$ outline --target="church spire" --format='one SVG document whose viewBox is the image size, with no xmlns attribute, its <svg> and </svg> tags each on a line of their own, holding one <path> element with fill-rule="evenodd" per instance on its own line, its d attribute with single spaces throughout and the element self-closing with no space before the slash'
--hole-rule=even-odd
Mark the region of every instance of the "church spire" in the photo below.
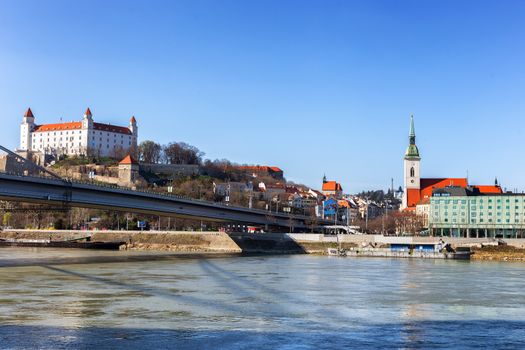
<svg viewBox="0 0 525 350">
<path fill-rule="evenodd" d="M 415 132 L 414 121 L 413 115 L 411 115 L 410 125 L 409 138 L 409 145 L 405 153 L 405 157 L 412 158 L 416 157 L 419 158 L 419 152 L 415 142 L 416 138 Z"/>
<path fill-rule="evenodd" d="M 415 133 L 414 120 L 413 115 L 411 115 L 410 128 L 409 136 L 410 144 L 415 144 L 415 137 L 416 137 Z"/>
</svg>

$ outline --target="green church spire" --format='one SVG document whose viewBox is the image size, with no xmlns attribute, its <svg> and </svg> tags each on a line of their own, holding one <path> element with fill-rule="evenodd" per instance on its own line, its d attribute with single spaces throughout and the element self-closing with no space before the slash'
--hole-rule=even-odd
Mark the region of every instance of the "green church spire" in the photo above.
<svg viewBox="0 0 525 350">
<path fill-rule="evenodd" d="M 414 120 L 413 115 L 411 115 L 410 128 L 409 136 L 410 140 L 410 144 L 415 144 L 415 133 Z"/>
<path fill-rule="evenodd" d="M 409 140 L 409 145 L 405 153 L 405 157 L 410 158 L 419 158 L 419 152 L 417 147 L 415 143 L 416 137 L 415 133 L 414 120 L 413 115 L 411 115 L 410 125 Z"/>
</svg>

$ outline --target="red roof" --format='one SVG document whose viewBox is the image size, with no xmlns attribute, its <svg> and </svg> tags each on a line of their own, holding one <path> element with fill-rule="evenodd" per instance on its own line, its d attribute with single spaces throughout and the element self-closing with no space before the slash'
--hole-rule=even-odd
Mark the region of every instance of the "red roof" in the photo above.
<svg viewBox="0 0 525 350">
<path fill-rule="evenodd" d="M 92 116 L 92 114 L 89 108 L 90 107 L 88 107 L 85 113 L 85 115 L 90 116 Z"/>
<path fill-rule="evenodd" d="M 253 166 L 239 166 L 238 168 L 242 170 L 257 172 L 282 172 L 282 170 L 280 168 L 272 166 L 264 166 L 257 165 Z"/>
<path fill-rule="evenodd" d="M 486 194 L 493 193 L 497 194 L 500 193 L 504 193 L 499 185 L 476 185 L 471 187 L 475 188 L 473 189 L 478 189 L 480 193 Z"/>
<path fill-rule="evenodd" d="M 420 189 L 407 189 L 407 207 L 415 207 L 418 203 L 422 202 L 426 202 L 426 199 L 431 198 L 433 189 L 438 188 L 444 188 L 448 186 L 458 186 L 464 188 L 468 186 L 468 182 L 466 178 L 421 178 L 420 181 Z"/>
<path fill-rule="evenodd" d="M 136 120 L 134 116 L 133 115 L 130 121 L 132 123 L 136 123 Z"/>
<path fill-rule="evenodd" d="M 94 122 L 94 126 L 95 130 L 106 131 L 117 133 L 120 133 L 129 135 L 133 134 L 129 128 L 125 127 L 116 126 L 107 124 L 95 123 Z"/>
<path fill-rule="evenodd" d="M 48 124 L 37 126 L 35 127 L 34 132 L 56 131 L 59 130 L 74 130 L 81 129 L 82 127 L 82 123 L 80 122 L 71 122 L 67 123 L 49 124 Z"/>
<path fill-rule="evenodd" d="M 82 122 L 71 122 L 67 123 L 48 124 L 36 126 L 34 130 L 36 132 L 54 131 L 69 130 L 75 130 L 82 129 Z M 123 127 L 106 124 L 98 123 L 94 123 L 95 130 L 112 132 L 115 133 L 119 133 L 129 135 L 133 134 L 127 127 Z"/>
<path fill-rule="evenodd" d="M 24 115 L 24 117 L 27 117 L 34 118 L 33 114 L 30 108 L 28 108 Z"/>
<path fill-rule="evenodd" d="M 129 165 L 140 164 L 136 161 L 130 156 L 132 155 L 127 155 L 124 159 L 119 162 L 119 164 L 125 165 Z"/>
<path fill-rule="evenodd" d="M 325 191 L 342 191 L 342 187 L 338 182 L 334 181 L 328 181 L 324 183 L 323 182 L 322 190 Z"/>
</svg>

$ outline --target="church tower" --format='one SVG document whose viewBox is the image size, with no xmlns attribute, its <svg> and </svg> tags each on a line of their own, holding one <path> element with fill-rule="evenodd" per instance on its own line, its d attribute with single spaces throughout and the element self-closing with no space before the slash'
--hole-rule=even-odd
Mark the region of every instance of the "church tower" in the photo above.
<svg viewBox="0 0 525 350">
<path fill-rule="evenodd" d="M 421 160 L 418 149 L 415 142 L 416 138 L 414 124 L 414 119 L 411 115 L 410 125 L 409 140 L 409 145 L 405 153 L 404 160 L 404 191 L 403 198 L 402 209 L 408 208 L 408 193 L 415 190 L 420 191 L 420 160 Z"/>
</svg>

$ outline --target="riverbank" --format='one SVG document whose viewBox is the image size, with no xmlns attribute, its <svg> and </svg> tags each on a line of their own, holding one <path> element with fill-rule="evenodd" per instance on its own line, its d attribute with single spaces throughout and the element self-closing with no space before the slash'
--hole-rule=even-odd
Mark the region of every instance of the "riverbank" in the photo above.
<svg viewBox="0 0 525 350">
<path fill-rule="evenodd" d="M 498 246 L 472 247 L 472 252 L 471 259 L 474 260 L 507 261 L 525 261 L 525 249 L 506 245 L 500 245 Z"/>
<path fill-rule="evenodd" d="M 329 248 L 340 248 L 348 250 L 352 248 L 387 248 L 392 244 L 406 243 L 411 244 L 425 244 L 434 243 L 440 238 L 434 237 L 393 237 L 377 235 L 355 235 L 327 236 L 320 234 L 304 234 L 270 233 L 259 234 L 212 232 L 166 231 L 104 231 L 26 230 L 7 230 L 0 232 L 0 239 L 15 240 L 48 240 L 59 241 L 80 239 L 89 237 L 91 241 L 112 242 L 124 242 L 120 250 L 151 252 L 186 253 L 236 253 L 259 254 L 305 254 L 326 255 Z M 486 238 L 471 239 L 463 238 L 442 238 L 454 248 L 459 247 L 471 247 L 473 252 L 471 259 L 476 260 L 525 261 L 525 239 L 511 239 L 501 240 L 506 245 L 499 245 L 497 240 Z"/>
</svg>

